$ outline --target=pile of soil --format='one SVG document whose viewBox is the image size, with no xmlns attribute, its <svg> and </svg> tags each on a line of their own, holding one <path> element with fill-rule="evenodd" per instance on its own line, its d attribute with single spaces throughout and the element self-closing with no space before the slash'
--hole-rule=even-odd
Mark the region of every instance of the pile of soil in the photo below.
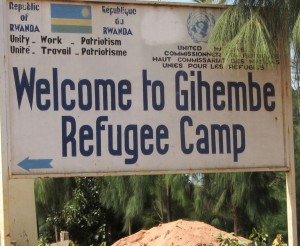
<svg viewBox="0 0 300 246">
<path fill-rule="evenodd" d="M 217 241 L 217 237 L 222 234 L 223 238 L 236 238 L 242 242 L 251 242 L 245 238 L 239 237 L 235 237 L 228 233 L 220 230 L 214 227 L 199 221 L 189 221 L 179 220 L 169 223 L 161 224 L 148 230 L 142 230 L 134 234 L 127 237 L 121 239 L 111 246 L 201 246 L 218 245 Z"/>
</svg>

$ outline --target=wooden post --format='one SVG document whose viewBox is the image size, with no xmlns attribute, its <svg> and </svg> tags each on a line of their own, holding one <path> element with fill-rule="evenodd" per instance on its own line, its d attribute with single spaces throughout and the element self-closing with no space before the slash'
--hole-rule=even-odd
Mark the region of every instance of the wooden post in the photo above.
<svg viewBox="0 0 300 246">
<path fill-rule="evenodd" d="M 286 173 L 286 192 L 287 210 L 288 232 L 288 246 L 298 246 L 297 229 L 297 224 L 296 201 L 296 196 L 295 173 L 295 164 L 294 153 L 293 130 L 293 123 L 292 104 L 291 85 L 290 72 L 289 68 L 284 71 L 287 81 L 285 84 L 285 90 L 284 90 L 287 95 L 288 100 L 285 105 L 285 120 L 286 128 L 285 126 L 286 142 L 286 156 L 287 160 L 286 161 L 288 165 L 289 169 Z"/>
<path fill-rule="evenodd" d="M 295 177 L 295 169 L 293 168 L 292 167 L 290 171 L 286 173 L 286 180 L 287 206 L 287 210 L 288 230 L 288 245 L 291 246 L 296 246 L 298 245 L 297 232 L 297 224 L 296 203 L 296 198 Z"/>
<path fill-rule="evenodd" d="M 292 110 L 293 108 L 292 95 L 291 74 L 290 61 L 290 57 L 286 51 L 286 45 L 282 44 L 279 44 L 280 49 L 279 56 L 280 54 L 281 72 L 281 77 L 283 96 L 286 100 L 283 106 L 284 114 L 284 123 L 285 145 L 285 162 L 288 167 L 288 171 L 286 173 L 286 194 L 287 210 L 288 232 L 288 246 L 298 246 L 297 229 L 296 199 L 295 171 L 294 145 L 293 130 L 293 114 Z M 289 35 L 285 32 L 286 37 Z"/>
</svg>

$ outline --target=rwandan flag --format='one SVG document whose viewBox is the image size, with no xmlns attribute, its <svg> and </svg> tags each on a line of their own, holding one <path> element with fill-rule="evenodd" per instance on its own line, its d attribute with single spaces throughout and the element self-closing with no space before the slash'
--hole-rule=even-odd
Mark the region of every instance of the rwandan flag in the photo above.
<svg viewBox="0 0 300 246">
<path fill-rule="evenodd" d="M 55 33 L 92 33 L 92 19 L 91 6 L 87 5 L 62 4 L 51 4 L 51 31 Z"/>
</svg>

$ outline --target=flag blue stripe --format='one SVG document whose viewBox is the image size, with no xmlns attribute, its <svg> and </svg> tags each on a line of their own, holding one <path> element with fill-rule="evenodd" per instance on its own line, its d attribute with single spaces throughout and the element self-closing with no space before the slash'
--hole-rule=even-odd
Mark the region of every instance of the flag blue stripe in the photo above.
<svg viewBox="0 0 300 246">
<path fill-rule="evenodd" d="M 64 4 L 51 4 L 51 18 L 63 18 L 82 19 L 91 19 L 91 6 L 87 5 L 82 5 Z M 87 16 L 83 16 L 82 11 L 83 8 L 87 8 L 89 13 Z"/>
</svg>

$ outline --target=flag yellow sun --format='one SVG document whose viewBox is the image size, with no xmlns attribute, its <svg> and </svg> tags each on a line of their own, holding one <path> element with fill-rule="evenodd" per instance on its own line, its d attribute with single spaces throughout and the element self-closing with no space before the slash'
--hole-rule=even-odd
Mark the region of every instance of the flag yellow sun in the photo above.
<svg viewBox="0 0 300 246">
<path fill-rule="evenodd" d="M 90 14 L 90 12 L 88 8 L 84 7 L 85 8 L 82 8 L 81 12 L 83 17 L 88 17 Z"/>
</svg>

